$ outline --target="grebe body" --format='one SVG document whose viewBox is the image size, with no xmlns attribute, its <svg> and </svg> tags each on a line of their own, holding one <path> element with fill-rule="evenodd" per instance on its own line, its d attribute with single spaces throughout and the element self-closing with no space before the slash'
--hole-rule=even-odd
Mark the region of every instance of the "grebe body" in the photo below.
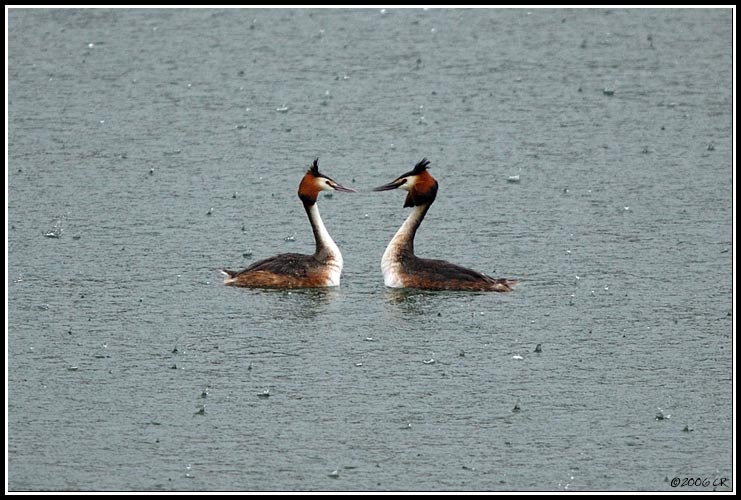
<svg viewBox="0 0 741 500">
<path fill-rule="evenodd" d="M 509 279 L 497 279 L 470 269 L 443 260 L 418 258 L 414 253 L 414 239 L 416 232 L 430 207 L 435 200 L 438 189 L 438 183 L 427 170 L 430 161 L 423 159 L 410 171 L 400 176 L 390 183 L 377 187 L 374 191 L 382 191 L 400 188 L 408 191 L 404 207 L 412 207 L 412 211 L 389 243 L 383 255 L 381 265 L 385 285 L 394 288 L 414 288 L 434 290 L 488 291 L 509 292 L 518 281 Z"/>
<path fill-rule="evenodd" d="M 339 286 L 343 263 L 342 255 L 337 245 L 329 234 L 320 215 L 316 202 L 320 191 L 356 192 L 354 190 L 344 187 L 332 179 L 320 173 L 318 169 L 318 160 L 315 161 L 303 177 L 298 190 L 298 195 L 303 204 L 312 228 L 316 244 L 316 251 L 311 255 L 292 253 L 281 254 L 255 262 L 241 271 L 221 270 L 227 277 L 224 282 L 225 285 L 242 287 L 287 288 L 307 288 Z"/>
</svg>

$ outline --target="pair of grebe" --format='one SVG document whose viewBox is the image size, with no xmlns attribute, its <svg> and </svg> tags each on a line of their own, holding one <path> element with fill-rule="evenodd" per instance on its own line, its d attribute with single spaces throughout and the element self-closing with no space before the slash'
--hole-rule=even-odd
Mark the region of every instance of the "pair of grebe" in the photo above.
<svg viewBox="0 0 741 500">
<path fill-rule="evenodd" d="M 423 159 L 414 168 L 385 185 L 377 187 L 373 191 L 385 191 L 399 188 L 408 192 L 404 205 L 413 210 L 391 240 L 383 255 L 381 265 L 386 286 L 394 288 L 413 288 L 433 290 L 456 290 L 509 292 L 518 281 L 509 279 L 496 279 L 476 271 L 441 260 L 423 259 L 414 255 L 414 238 L 417 230 L 436 197 L 439 183 L 428 173 L 429 160 Z M 256 262 L 240 272 L 225 270 L 221 271 L 227 276 L 226 285 L 246 287 L 303 288 L 338 286 L 343 265 L 341 252 L 329 234 L 321 218 L 316 203 L 320 191 L 357 192 L 343 186 L 319 172 L 317 159 L 302 178 L 298 191 L 298 195 L 304 206 L 314 233 L 316 248 L 313 256 L 293 253 L 282 254 Z"/>
</svg>

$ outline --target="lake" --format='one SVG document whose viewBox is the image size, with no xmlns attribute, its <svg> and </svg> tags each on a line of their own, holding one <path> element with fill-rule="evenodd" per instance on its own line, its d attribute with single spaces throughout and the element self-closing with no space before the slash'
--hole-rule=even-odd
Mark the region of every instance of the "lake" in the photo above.
<svg viewBox="0 0 741 500">
<path fill-rule="evenodd" d="M 7 490 L 21 491 L 733 491 L 733 259 L 733 10 L 717 9 L 11 9 L 8 14 L 6 222 Z M 441 188 L 417 235 L 415 252 L 521 282 L 511 294 L 386 289 L 379 264 L 386 245 L 408 213 L 401 192 L 370 192 L 409 170 L 425 156 Z M 345 258 L 341 287 L 323 290 L 251 290 L 223 286 L 222 266 L 234 269 L 282 252 L 312 253 L 314 238 L 295 189 L 316 156 L 322 172 L 359 193 L 319 197 L 321 215 Z"/>
</svg>

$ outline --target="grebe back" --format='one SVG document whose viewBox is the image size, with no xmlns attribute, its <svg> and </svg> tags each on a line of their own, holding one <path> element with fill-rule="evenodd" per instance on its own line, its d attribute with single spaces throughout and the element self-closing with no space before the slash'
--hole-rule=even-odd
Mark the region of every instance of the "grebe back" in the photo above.
<svg viewBox="0 0 741 500">
<path fill-rule="evenodd" d="M 441 260 L 420 258 L 414 255 L 414 239 L 416 232 L 430 207 L 435 200 L 438 189 L 438 182 L 428 172 L 429 161 L 423 158 L 412 170 L 403 174 L 390 183 L 377 187 L 373 191 L 382 191 L 400 188 L 407 191 L 404 207 L 412 207 L 412 211 L 389 243 L 382 257 L 382 269 L 386 286 L 396 288 L 415 288 L 435 290 L 456 290 L 510 292 L 517 281 L 509 279 L 497 279 L 470 269 Z"/>
<path fill-rule="evenodd" d="M 298 190 L 298 195 L 303 204 L 313 230 L 317 249 L 313 255 L 290 253 L 281 254 L 255 262 L 241 271 L 221 270 L 227 277 L 224 282 L 225 285 L 244 287 L 292 288 L 305 288 L 339 286 L 343 260 L 340 250 L 329 234 L 322 220 L 316 202 L 320 191 L 357 192 L 345 187 L 318 171 L 318 159 L 315 159 L 312 165 L 302 178 Z"/>
</svg>

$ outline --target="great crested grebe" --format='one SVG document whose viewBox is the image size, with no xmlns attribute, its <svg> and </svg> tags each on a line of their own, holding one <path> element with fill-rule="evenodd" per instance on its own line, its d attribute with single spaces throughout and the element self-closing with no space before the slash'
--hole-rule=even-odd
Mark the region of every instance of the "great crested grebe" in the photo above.
<svg viewBox="0 0 741 500">
<path fill-rule="evenodd" d="M 318 169 L 318 159 L 316 159 L 301 180 L 298 190 L 298 195 L 303 204 L 312 227 L 316 243 L 316 249 L 313 255 L 293 253 L 280 254 L 254 263 L 242 271 L 221 270 L 227 277 L 224 282 L 225 285 L 244 287 L 294 288 L 307 288 L 339 286 L 343 260 L 340 250 L 329 234 L 322 220 L 316 202 L 320 191 L 357 192 L 352 189 L 344 187 L 332 179 L 320 173 Z"/>
<path fill-rule="evenodd" d="M 496 279 L 478 272 L 442 260 L 424 259 L 414 256 L 414 239 L 416 232 L 430 207 L 436 198 L 439 183 L 426 171 L 430 161 L 423 158 L 412 170 L 400 176 L 390 183 L 377 187 L 373 191 L 383 191 L 400 188 L 408 192 L 403 207 L 412 207 L 412 211 L 389 243 L 382 257 L 382 269 L 386 286 L 396 288 L 414 288 L 436 290 L 456 290 L 509 292 L 518 281 L 506 279 Z"/>
</svg>

